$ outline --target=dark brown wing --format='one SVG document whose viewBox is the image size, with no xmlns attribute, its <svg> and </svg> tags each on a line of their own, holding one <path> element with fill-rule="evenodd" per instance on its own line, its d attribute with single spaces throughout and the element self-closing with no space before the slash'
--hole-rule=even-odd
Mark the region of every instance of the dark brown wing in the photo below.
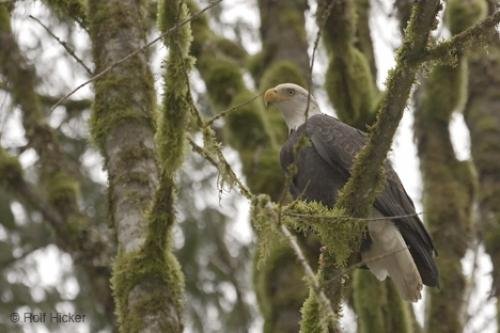
<svg viewBox="0 0 500 333">
<path fill-rule="evenodd" d="M 349 176 L 354 158 L 366 141 L 366 134 L 325 114 L 312 116 L 308 121 L 306 129 L 307 133 L 319 155 L 332 167 L 345 173 L 345 182 Z M 420 219 L 416 216 L 393 219 L 405 240 L 416 263 L 424 283 L 430 286 L 437 286 L 438 272 L 432 254 L 435 250 L 431 239 Z M 406 192 L 398 176 L 389 163 L 386 163 L 387 184 L 382 192 L 377 197 L 373 206 L 385 216 L 398 216 L 415 214 L 415 209 L 412 201 Z"/>
</svg>

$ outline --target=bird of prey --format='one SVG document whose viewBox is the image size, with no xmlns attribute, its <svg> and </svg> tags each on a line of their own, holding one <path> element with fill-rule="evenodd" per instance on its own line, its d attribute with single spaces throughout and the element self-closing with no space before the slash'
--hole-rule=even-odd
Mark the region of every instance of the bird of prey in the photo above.
<svg viewBox="0 0 500 333">
<path fill-rule="evenodd" d="M 265 91 L 264 99 L 267 106 L 272 105 L 281 112 L 289 129 L 289 138 L 280 151 L 280 161 L 285 173 L 293 162 L 297 167 L 290 186 L 290 192 L 294 198 L 300 197 L 302 200 L 319 202 L 331 208 L 335 204 L 337 193 L 347 181 L 350 176 L 350 170 L 356 155 L 368 139 L 365 133 L 321 112 L 316 101 L 304 88 L 292 83 L 284 83 Z M 438 286 L 438 271 L 433 258 L 436 252 L 430 236 L 417 215 L 412 201 L 406 192 L 398 176 L 388 162 L 385 166 L 387 180 L 384 188 L 378 195 L 373 205 L 372 216 L 378 218 L 367 223 L 368 233 L 362 242 L 360 252 L 362 260 L 379 281 L 383 281 L 387 276 L 391 278 L 403 299 L 414 302 L 418 301 L 421 297 L 422 284 L 433 287 Z M 311 144 L 303 146 L 298 152 L 293 149 L 304 134 Z"/>
</svg>

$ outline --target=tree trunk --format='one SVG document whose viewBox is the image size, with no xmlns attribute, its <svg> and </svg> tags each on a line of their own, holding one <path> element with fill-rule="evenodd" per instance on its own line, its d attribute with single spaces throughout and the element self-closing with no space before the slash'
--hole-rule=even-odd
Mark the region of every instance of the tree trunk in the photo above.
<svg viewBox="0 0 500 333">
<path fill-rule="evenodd" d="M 158 167 L 155 140 L 155 118 L 153 114 L 156 105 L 153 81 L 146 53 L 140 53 L 127 61 L 114 67 L 95 81 L 95 100 L 92 127 L 93 136 L 105 157 L 109 176 L 109 189 L 110 212 L 117 233 L 119 253 L 115 263 L 112 282 L 121 332 L 181 332 L 183 328 L 180 305 L 181 299 L 182 278 L 177 262 L 168 248 L 169 228 L 173 222 L 172 191 L 173 183 L 169 172 L 164 173 L 167 166 L 163 163 Z M 96 72 L 103 70 L 145 44 L 145 1 L 107 1 L 91 0 L 89 4 L 89 21 Z M 163 8 L 173 12 L 162 15 L 173 15 L 180 19 L 178 1 L 166 3 Z"/>
<path fill-rule="evenodd" d="M 497 327 L 500 327 L 500 182 L 500 41 L 496 32 L 492 31 L 490 37 L 492 41 L 491 45 L 484 49 L 470 54 L 468 58 L 469 77 L 468 92 L 468 98 L 464 113 L 466 122 L 470 132 L 472 157 L 478 174 L 479 190 L 478 196 L 479 206 L 479 228 L 484 245 L 493 265 L 492 275 L 493 279 L 492 293 L 497 298 Z"/>
</svg>

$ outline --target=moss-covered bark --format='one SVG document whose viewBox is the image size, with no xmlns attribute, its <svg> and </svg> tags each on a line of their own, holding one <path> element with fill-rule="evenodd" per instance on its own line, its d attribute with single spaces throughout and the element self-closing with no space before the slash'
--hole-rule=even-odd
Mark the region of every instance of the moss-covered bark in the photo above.
<svg viewBox="0 0 500 333">
<path fill-rule="evenodd" d="M 472 158 L 477 171 L 479 187 L 478 195 L 479 211 L 479 228 L 486 251 L 490 257 L 493 265 L 493 282 L 492 291 L 497 300 L 497 311 L 496 318 L 498 327 L 500 327 L 500 213 L 500 41 L 496 32 L 492 29 L 488 34 L 491 44 L 487 49 L 479 49 L 468 54 L 468 97 L 464 112 L 465 120 L 470 132 Z"/>
<path fill-rule="evenodd" d="M 374 120 L 377 103 L 380 94 L 376 86 L 376 69 L 372 43 L 370 35 L 369 22 L 370 5 L 368 1 L 347 1 L 334 4 L 324 27 L 324 40 L 330 61 L 329 68 L 326 74 L 326 86 L 329 97 L 337 112 L 338 117 L 343 121 L 353 126 L 366 130 Z M 378 332 L 394 330 L 400 332 L 412 332 L 411 317 L 407 314 L 412 310 L 402 301 L 397 293 L 390 293 L 385 287 L 391 283 L 383 284 L 377 281 L 368 273 L 364 271 L 356 271 L 353 276 L 353 306 L 358 315 L 358 332 Z M 329 5 L 329 1 L 320 1 L 319 13 L 324 13 Z M 325 18 L 318 14 L 318 23 L 322 24 Z"/>
<path fill-rule="evenodd" d="M 285 62 L 294 64 L 302 78 L 306 77 L 309 70 L 309 62 L 307 52 L 308 48 L 304 13 L 307 8 L 307 1 L 303 0 L 283 1 L 259 0 L 258 3 L 261 21 L 260 31 L 263 47 L 262 51 L 258 55 L 252 63 L 251 70 L 257 82 L 261 82 L 260 86 L 263 87 L 261 79 L 264 72 L 269 71 L 271 65 L 280 60 Z"/>
<path fill-rule="evenodd" d="M 243 171 L 250 189 L 253 193 L 265 193 L 277 200 L 281 194 L 283 183 L 283 174 L 278 160 L 279 154 L 278 142 L 283 142 L 287 134 L 282 120 L 277 113 L 273 115 L 264 112 L 261 101 L 256 101 L 240 108 L 227 116 L 224 130 L 228 144 L 238 151 L 243 164 Z M 302 269 L 298 264 L 294 254 L 289 249 L 287 244 L 275 243 L 263 266 L 255 270 L 256 274 L 254 278 L 259 303 L 265 319 L 264 332 L 296 332 L 298 328 L 299 310 L 307 291 L 302 280 Z M 211 101 L 215 108 L 227 108 L 241 103 L 251 98 L 253 94 L 243 83 L 243 73 L 240 67 L 240 57 L 234 57 L 233 52 L 228 52 L 231 48 L 221 47 L 232 42 L 222 40 L 211 31 L 205 18 L 198 18 L 193 23 L 194 40 L 192 45 L 193 53 L 197 59 L 196 65 L 206 84 Z M 261 80 L 266 86 L 278 81 L 303 83 L 300 71 L 291 61 L 275 61 L 275 53 L 267 60 L 274 65 L 264 72 Z"/>
<path fill-rule="evenodd" d="M 383 177 L 381 170 L 400 120 L 401 120 L 419 64 L 416 60 L 425 50 L 430 32 L 436 25 L 436 16 L 440 8 L 439 1 L 430 0 L 425 2 L 419 2 L 414 4 L 411 18 L 404 38 L 402 47 L 398 50 L 396 67 L 390 74 L 387 81 L 387 91 L 381 100 L 375 123 L 370 129 L 368 141 L 364 148 L 358 154 L 351 170 L 351 177 L 341 191 L 334 209 L 342 213 L 348 221 L 350 216 L 356 217 L 367 216 L 382 183 Z M 362 227 L 353 228 L 352 235 L 343 241 L 355 244 L 359 241 Z M 337 226 L 324 225 L 332 234 Z M 320 275 L 331 268 L 320 266 Z M 326 245 L 326 253 L 335 253 L 331 247 Z M 352 245 L 348 251 L 342 255 L 346 256 L 353 249 Z M 303 318 L 303 321 L 310 321 L 312 318 Z"/>
<path fill-rule="evenodd" d="M 415 132 L 423 179 L 424 218 L 434 241 L 438 246 L 439 255 L 437 261 L 440 273 L 441 289 L 430 290 L 427 302 L 427 319 L 426 324 L 434 332 L 462 332 L 461 318 L 457 307 L 463 300 L 463 293 L 465 282 L 460 261 L 464 255 L 470 239 L 470 217 L 472 188 L 471 175 L 467 162 L 459 162 L 455 157 L 448 130 L 450 117 L 457 104 L 457 98 L 460 94 L 456 83 L 461 82 L 459 69 L 448 65 L 439 65 L 434 68 L 416 96 Z"/>
<path fill-rule="evenodd" d="M 360 270 L 354 273 L 353 284 L 354 308 L 358 317 L 358 332 L 362 333 L 379 332 L 413 332 L 411 314 L 411 310 L 408 306 L 401 298 L 390 280 L 382 283 L 375 278 L 372 273 L 367 270 Z"/>
<path fill-rule="evenodd" d="M 238 150 L 243 164 L 243 171 L 250 189 L 253 193 L 267 193 L 276 201 L 280 196 L 283 188 L 283 175 L 279 162 L 279 144 L 286 139 L 287 129 L 278 112 L 265 112 L 262 108 L 261 102 L 257 101 L 240 108 L 226 117 L 225 133 L 228 144 Z M 263 53 L 249 61 L 251 69 L 262 90 L 283 82 L 294 82 L 305 86 L 305 74 L 308 66 L 304 17 L 305 1 L 282 2 L 262 1 L 258 3 L 264 20 L 261 29 L 264 47 Z M 302 280 L 303 272 L 295 257 L 286 244 L 274 243 L 270 254 L 255 272 L 254 279 L 258 298 L 265 321 L 264 332 L 294 332 L 298 331 L 299 309 L 308 291 Z M 198 18 L 193 23 L 194 38 L 193 53 L 197 59 L 196 65 L 207 86 L 208 93 L 215 108 L 226 108 L 244 102 L 253 96 L 246 87 L 243 81 L 243 73 L 239 64 L 241 57 L 235 57 L 228 47 L 222 47 L 232 42 L 218 38 L 209 28 L 205 18 Z M 290 29 L 293 20 L 293 34 Z"/>
<path fill-rule="evenodd" d="M 243 165 L 243 171 L 250 189 L 256 193 L 269 193 L 274 200 L 279 197 L 283 178 L 279 164 L 276 157 L 279 152 L 274 133 L 267 120 L 261 101 L 256 100 L 241 107 L 235 112 L 229 113 L 225 118 L 226 122 L 224 130 L 226 142 L 238 151 Z M 192 21 L 193 36 L 192 53 L 196 60 L 196 67 L 200 73 L 207 87 L 208 94 L 214 109 L 225 109 L 237 105 L 250 99 L 254 95 L 245 85 L 243 78 L 241 51 L 236 54 L 233 50 L 239 47 L 230 41 L 217 36 L 209 27 L 206 17 L 199 17 Z M 192 12 L 196 11 L 197 5 L 191 1 L 189 5 Z"/>
<path fill-rule="evenodd" d="M 263 48 L 258 59 L 258 65 L 251 69 L 255 79 L 259 82 L 259 90 L 264 91 L 281 83 L 290 82 L 306 87 L 308 83 L 309 73 L 309 60 L 307 52 L 307 44 L 304 13 L 307 7 L 307 2 L 303 0 L 293 1 L 258 0 L 261 22 L 260 30 Z M 303 272 L 295 255 L 288 245 L 283 243 L 275 245 L 271 250 L 271 254 L 262 261 L 259 268 L 254 271 L 254 278 L 260 307 L 264 316 L 264 332 L 297 332 L 299 328 L 300 312 L 303 302 L 307 295 L 307 288 L 303 278 Z M 288 130 L 281 114 L 275 110 L 268 110 L 266 116 L 270 127 L 279 146 L 287 140 Z M 311 262 L 316 264 L 319 252 L 319 246 L 318 242 L 300 235 L 299 239 Z M 275 158 L 279 158 L 278 153 Z"/>
<path fill-rule="evenodd" d="M 471 212 L 474 189 L 471 170 L 468 162 L 457 161 L 452 145 L 448 128 L 452 113 L 459 108 L 464 99 L 464 81 L 467 68 L 460 57 L 457 65 L 437 64 L 432 69 L 415 95 L 415 132 L 424 185 L 423 194 L 425 220 L 432 236 L 438 247 L 439 255 L 437 262 L 440 271 L 441 289 L 429 290 L 426 312 L 426 327 L 434 332 L 458 332 L 463 330 L 463 318 L 457 309 L 463 301 L 463 292 L 465 288 L 465 278 L 462 271 L 461 260 L 465 254 L 472 236 L 471 229 Z M 459 33 L 484 16 L 480 11 L 472 14 L 475 18 L 471 19 L 470 12 L 475 10 L 478 3 L 483 1 L 479 0 L 466 3 L 459 1 L 448 1 L 445 15 L 446 22 L 452 33 Z"/>
<path fill-rule="evenodd" d="M 376 76 L 372 45 L 368 27 L 369 9 L 369 3 L 365 1 L 350 1 L 336 2 L 331 5 L 329 1 L 321 0 L 318 7 L 318 23 L 324 31 L 323 41 L 327 49 L 329 58 L 329 65 L 326 75 L 325 86 L 329 97 L 340 119 L 349 124 L 364 130 L 374 121 L 379 94 L 375 81 Z M 325 17 L 330 7 L 330 15 Z"/>
<path fill-rule="evenodd" d="M 155 101 L 155 92 L 146 54 L 142 53 L 109 71 L 95 82 L 95 100 L 92 121 L 92 130 L 94 138 L 104 154 L 109 174 L 110 213 L 117 232 L 119 247 L 119 254 L 115 263 L 112 282 L 120 328 L 124 332 L 182 332 L 181 308 L 182 278 L 178 264 L 170 251 L 169 234 L 174 220 L 173 199 L 173 173 L 182 160 L 183 132 L 186 114 L 185 94 L 186 90 L 184 70 L 188 68 L 187 53 L 189 46 L 189 27 L 185 25 L 168 41 L 173 57 L 167 65 L 166 90 L 158 133 L 160 165 L 158 165 L 154 135 L 156 130 Z M 146 1 L 97 1 L 89 1 L 88 19 L 90 27 L 94 59 L 98 72 L 145 44 L 146 11 Z M 166 1 L 159 9 L 163 29 L 187 17 L 186 9 L 177 1 Z M 174 80 L 180 81 L 178 90 L 172 89 Z M 165 152 L 173 148 L 177 153 L 170 156 Z"/>
<path fill-rule="evenodd" d="M 371 34 L 370 21 L 371 9 L 371 5 L 369 0 L 355 0 L 356 24 L 356 34 L 355 45 L 363 54 L 366 58 L 369 64 L 372 76 L 372 78 L 376 81 L 377 76 L 377 72 L 374 49 Z"/>
<path fill-rule="evenodd" d="M 80 210 L 79 201 L 80 190 L 76 175 L 77 166 L 70 160 L 66 158 L 53 130 L 47 123 L 40 99 L 36 90 L 38 79 L 35 69 L 24 57 L 15 39 L 11 30 L 8 4 L 0 4 L 0 71 L 7 83 L 14 103 L 18 105 L 22 111 L 22 122 L 28 143 L 36 152 L 39 158 L 39 179 L 40 185 L 50 210 L 57 212 L 61 222 L 56 224 L 53 219 L 49 221 L 54 229 L 60 247 L 72 255 L 76 263 L 80 264 L 88 275 L 95 288 L 95 298 L 104 308 L 110 316 L 113 312 L 113 306 L 111 292 L 107 283 L 110 274 L 109 265 L 113 249 L 113 245 L 102 235 L 98 234 L 90 227 L 88 219 Z"/>
<path fill-rule="evenodd" d="M 147 227 L 145 243 L 139 250 L 131 253 L 121 252 L 117 262 L 113 283 L 118 305 L 118 313 L 122 330 L 126 332 L 144 331 L 183 332 L 182 308 L 184 283 L 180 266 L 171 249 L 172 228 L 175 222 L 175 185 L 174 180 L 176 171 L 182 163 L 187 119 L 189 108 L 187 98 L 189 81 L 187 77 L 192 61 L 189 55 L 191 32 L 189 24 L 184 26 L 166 37 L 165 43 L 170 51 L 166 62 L 165 89 L 161 110 L 158 120 L 157 143 L 160 165 L 159 185 L 147 216 Z M 170 27 L 188 18 L 188 8 L 182 1 L 166 0 L 160 1 L 158 10 L 160 30 L 165 33 Z"/>
</svg>

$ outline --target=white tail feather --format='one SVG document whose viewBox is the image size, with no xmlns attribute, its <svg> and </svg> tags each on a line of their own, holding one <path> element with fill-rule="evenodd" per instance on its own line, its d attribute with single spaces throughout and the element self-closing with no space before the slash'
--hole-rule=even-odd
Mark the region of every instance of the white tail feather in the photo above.
<svg viewBox="0 0 500 333">
<path fill-rule="evenodd" d="M 368 230 L 373 243 L 368 250 L 361 253 L 362 258 L 372 273 L 381 281 L 390 276 L 401 296 L 406 300 L 415 302 L 421 299 L 422 281 L 415 263 L 400 232 L 391 220 L 377 220 L 368 222 Z"/>
</svg>

